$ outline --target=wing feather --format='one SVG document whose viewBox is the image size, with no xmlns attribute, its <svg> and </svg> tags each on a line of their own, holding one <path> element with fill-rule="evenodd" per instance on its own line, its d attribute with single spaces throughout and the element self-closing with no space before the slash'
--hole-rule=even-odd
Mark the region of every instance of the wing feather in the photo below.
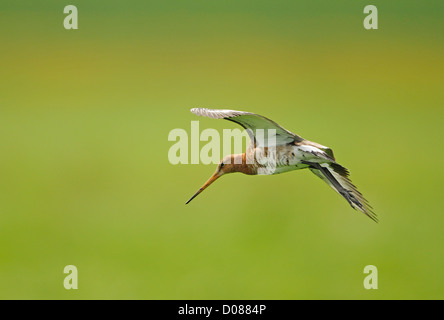
<svg viewBox="0 0 444 320">
<path fill-rule="evenodd" d="M 332 188 L 346 199 L 354 209 L 361 211 L 369 217 L 376 222 L 378 222 L 378 219 L 376 215 L 373 211 L 371 206 L 361 193 L 357 190 L 356 186 L 352 183 L 349 177 L 349 171 L 344 167 L 336 163 L 331 163 L 327 164 L 322 164 L 323 169 L 328 170 L 333 177 L 335 181 L 331 181 L 321 170 L 314 168 L 310 168 L 310 170 L 324 181 Z M 345 189 L 346 193 L 343 192 Z"/>
<path fill-rule="evenodd" d="M 275 145 L 282 145 L 291 143 L 304 141 L 304 139 L 297 135 L 285 129 L 273 121 L 263 116 L 254 113 L 232 110 L 197 108 L 192 108 L 191 112 L 199 116 L 203 116 L 215 119 L 225 119 L 236 123 L 242 126 L 248 133 L 255 146 L 259 146 L 263 144 L 269 147 L 273 145 L 275 140 Z M 276 135 L 267 134 L 268 130 L 276 130 Z M 265 130 L 260 133 L 257 130 L 259 129 Z M 261 134 L 261 136 L 257 135 Z"/>
</svg>

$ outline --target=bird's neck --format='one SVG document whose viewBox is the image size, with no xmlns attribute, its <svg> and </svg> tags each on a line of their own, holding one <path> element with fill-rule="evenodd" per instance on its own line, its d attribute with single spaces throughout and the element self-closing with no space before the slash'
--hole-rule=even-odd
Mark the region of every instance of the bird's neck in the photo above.
<svg viewBox="0 0 444 320">
<path fill-rule="evenodd" d="M 252 175 L 256 174 L 256 172 L 255 168 L 252 164 L 248 164 L 247 161 L 246 157 L 246 153 L 241 153 L 243 154 L 233 154 L 231 157 L 231 165 L 232 163 L 231 169 L 232 167 L 231 172 L 240 172 L 245 174 Z"/>
</svg>

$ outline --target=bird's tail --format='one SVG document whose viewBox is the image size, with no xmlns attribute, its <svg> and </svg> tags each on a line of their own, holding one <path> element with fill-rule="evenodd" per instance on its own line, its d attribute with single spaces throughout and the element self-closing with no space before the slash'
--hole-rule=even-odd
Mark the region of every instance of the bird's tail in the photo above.
<svg viewBox="0 0 444 320">
<path fill-rule="evenodd" d="M 336 163 L 324 163 L 322 164 L 311 164 L 310 169 L 311 171 L 323 180 L 348 201 L 351 207 L 362 212 L 376 222 L 378 222 L 376 214 L 372 210 L 372 208 L 368 202 L 353 184 L 349 178 L 349 171 L 344 167 Z"/>
</svg>

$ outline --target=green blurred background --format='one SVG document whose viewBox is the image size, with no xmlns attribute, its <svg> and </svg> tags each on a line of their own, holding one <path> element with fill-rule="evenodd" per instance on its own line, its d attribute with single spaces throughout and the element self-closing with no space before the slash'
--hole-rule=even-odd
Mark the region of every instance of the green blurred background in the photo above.
<svg viewBox="0 0 444 320">
<path fill-rule="evenodd" d="M 0 299 L 431 299 L 444 298 L 444 281 L 442 179 L 443 96 L 443 1 L 296 1 L 256 0 L 204 1 L 3 1 L 0 8 Z M 379 217 L 379 225 L 350 208 L 347 202 L 307 170 L 272 176 L 251 177 L 239 174 L 226 176 L 185 207 L 185 202 L 215 170 L 215 165 L 171 165 L 168 160 L 168 132 L 175 128 L 189 129 L 191 120 L 200 120 L 200 128 L 232 129 L 238 126 L 227 121 L 198 118 L 188 111 L 193 107 L 231 108 L 263 114 L 303 137 L 334 148 L 337 160 L 350 169 L 353 181 L 370 201 Z M 79 9 L 79 30 L 65 30 L 63 8 L 71 3 Z M 379 9 L 379 30 L 365 30 L 363 8 L 370 3 Z M 78 267 L 78 290 L 63 289 L 63 268 L 70 263 Z M 364 266 L 376 265 L 379 272 L 379 290 L 364 290 Z"/>
</svg>

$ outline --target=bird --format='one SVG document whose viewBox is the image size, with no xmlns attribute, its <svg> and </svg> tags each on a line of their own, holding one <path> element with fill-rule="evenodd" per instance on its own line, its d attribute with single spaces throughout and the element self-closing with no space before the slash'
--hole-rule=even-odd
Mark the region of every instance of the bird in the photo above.
<svg viewBox="0 0 444 320">
<path fill-rule="evenodd" d="M 345 199 L 353 209 L 360 211 L 374 221 L 378 222 L 377 216 L 369 203 L 350 180 L 348 169 L 336 162 L 332 149 L 320 144 L 306 139 L 285 129 L 275 122 L 261 115 L 249 112 L 221 109 L 194 108 L 190 110 L 194 115 L 217 119 L 224 119 L 239 124 L 247 131 L 250 141 L 244 153 L 227 155 L 218 164 L 215 172 L 203 185 L 186 203 L 186 205 L 219 178 L 225 174 L 238 172 L 249 175 L 272 175 L 302 169 L 308 169 L 325 182 Z M 268 135 L 263 134 L 268 131 Z"/>
</svg>

